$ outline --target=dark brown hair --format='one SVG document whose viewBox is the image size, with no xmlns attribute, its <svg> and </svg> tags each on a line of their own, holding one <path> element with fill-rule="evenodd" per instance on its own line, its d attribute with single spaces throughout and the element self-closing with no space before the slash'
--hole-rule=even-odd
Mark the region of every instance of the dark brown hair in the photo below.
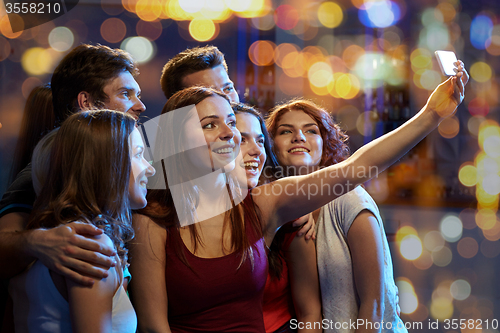
<svg viewBox="0 0 500 333">
<path fill-rule="evenodd" d="M 128 139 L 135 127 L 135 120 L 129 115 L 118 111 L 99 110 L 95 111 L 83 111 L 69 117 L 60 128 L 54 140 L 51 152 L 49 173 L 35 204 L 27 228 L 49 228 L 79 220 L 91 223 L 103 229 L 115 245 L 120 258 L 126 262 L 125 243 L 134 237 L 130 216 L 128 191 L 131 166 Z"/>
<path fill-rule="evenodd" d="M 118 49 L 112 49 L 107 46 L 82 44 L 76 47 L 66 55 L 55 69 L 53 73 L 51 82 L 53 95 L 53 104 L 56 121 L 60 124 L 70 115 L 78 110 L 77 99 L 79 92 L 86 91 L 90 96 L 95 105 L 100 108 L 104 107 L 103 102 L 109 98 L 103 91 L 104 86 L 111 80 L 115 78 L 123 72 L 129 72 L 134 78 L 139 74 L 138 69 L 136 64 L 128 52 Z"/>
<path fill-rule="evenodd" d="M 256 246 L 250 243 L 244 223 L 250 223 L 250 230 L 261 238 L 262 232 L 255 206 L 250 201 L 251 199 L 245 200 L 225 213 L 224 230 L 229 226 L 232 242 L 231 246 L 233 251 L 241 253 L 241 260 L 240 265 L 248 258 L 253 262 L 252 247 Z M 180 228 L 178 214 L 175 208 L 171 192 L 169 188 L 163 162 L 156 168 L 160 170 L 156 175 L 164 175 L 165 190 L 149 190 L 147 195 L 148 203 L 146 207 L 138 212 L 147 216 L 159 225 L 165 227 L 169 235 Z M 197 104 L 209 97 L 220 96 L 229 102 L 227 96 L 211 88 L 199 87 L 189 87 L 173 95 L 164 106 L 162 114 L 185 107 Z M 198 196 L 197 187 L 185 182 L 183 192 L 183 197 L 186 201 L 184 205 L 188 211 L 197 205 Z M 196 224 L 190 224 L 189 228 L 195 251 L 201 240 Z M 172 237 L 172 241 L 175 242 L 176 253 L 185 264 L 190 267 L 182 249 L 180 237 Z M 181 169 L 186 168 L 182 163 L 168 163 L 174 167 Z M 183 124 L 183 119 L 175 119 L 174 124 Z M 173 137 L 168 143 L 179 145 Z M 234 191 L 228 184 L 228 191 Z M 231 179 L 227 177 L 229 185 Z"/>
<path fill-rule="evenodd" d="M 183 80 L 187 75 L 216 67 L 222 65 L 228 73 L 228 68 L 223 53 L 215 46 L 208 45 L 203 47 L 197 47 L 184 50 L 176 55 L 166 63 L 162 71 L 160 82 L 164 94 L 167 99 L 171 98 L 175 93 L 187 87 L 183 86 Z"/>
<path fill-rule="evenodd" d="M 52 91 L 49 83 L 44 85 L 35 87 L 30 93 L 27 99 L 24 110 L 19 137 L 16 147 L 11 175 L 13 181 L 17 174 L 30 162 L 33 151 L 39 140 L 45 135 L 55 128 L 55 117 L 53 112 L 52 99 Z"/>
</svg>

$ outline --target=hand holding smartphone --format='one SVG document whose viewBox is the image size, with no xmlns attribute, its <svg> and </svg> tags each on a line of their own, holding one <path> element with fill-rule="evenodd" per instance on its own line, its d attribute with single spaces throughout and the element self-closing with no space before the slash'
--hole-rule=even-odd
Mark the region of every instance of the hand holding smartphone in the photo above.
<svg viewBox="0 0 500 333">
<path fill-rule="evenodd" d="M 450 51 L 435 51 L 435 54 L 442 72 L 443 74 L 448 76 L 452 76 L 456 75 L 454 62 L 457 62 L 457 58 L 454 52 Z"/>
</svg>

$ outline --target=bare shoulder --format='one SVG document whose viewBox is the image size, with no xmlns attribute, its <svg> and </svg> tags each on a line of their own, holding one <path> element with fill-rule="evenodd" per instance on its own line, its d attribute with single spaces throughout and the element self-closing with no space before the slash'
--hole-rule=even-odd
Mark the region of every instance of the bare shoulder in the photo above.
<svg viewBox="0 0 500 333">
<path fill-rule="evenodd" d="M 132 224 L 137 237 L 142 237 L 146 235 L 153 235 L 162 239 L 166 239 L 166 229 L 162 226 L 161 226 L 156 223 L 149 217 L 142 214 L 133 214 L 132 220 Z"/>
</svg>

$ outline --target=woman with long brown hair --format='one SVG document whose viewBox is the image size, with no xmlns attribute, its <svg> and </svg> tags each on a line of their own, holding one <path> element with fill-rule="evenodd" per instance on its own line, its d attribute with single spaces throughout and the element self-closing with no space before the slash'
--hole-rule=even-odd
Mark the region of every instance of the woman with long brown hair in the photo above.
<svg viewBox="0 0 500 333">
<path fill-rule="evenodd" d="M 146 206 L 146 179 L 154 173 L 154 169 L 143 157 L 144 146 L 140 134 L 135 128 L 135 120 L 129 115 L 116 111 L 101 110 L 97 111 L 83 111 L 70 116 L 59 129 L 52 143 L 49 172 L 31 214 L 27 229 L 50 228 L 76 221 L 92 224 L 104 230 L 104 234 L 95 238 L 101 243 L 116 248 L 116 267 L 110 268 L 108 277 L 95 282 L 91 288 L 83 286 L 50 270 L 38 260 L 28 270 L 10 281 L 10 290 L 14 303 L 14 319 L 17 332 L 135 332 L 136 326 L 135 313 L 123 287 L 123 271 L 127 264 L 126 244 L 132 239 L 134 233 L 130 221 L 130 208 L 137 209 Z"/>
<path fill-rule="evenodd" d="M 366 181 L 375 175 L 353 173 L 348 171 L 375 166 L 380 172 L 393 163 L 437 126 L 442 119 L 454 113 L 464 97 L 464 87 L 468 80 L 465 70 L 460 65 L 457 76 L 449 79 L 437 87 L 422 110 L 414 117 L 396 130 L 368 144 L 344 161 L 306 175 L 281 179 L 255 188 L 245 197 L 244 184 L 238 184 L 231 174 L 235 169 L 235 159 L 239 149 L 240 135 L 236 128 L 235 116 L 226 96 L 208 88 L 192 87 L 177 93 L 168 100 L 160 117 L 161 130 L 169 136 L 153 148 L 162 172 L 166 177 L 161 185 L 163 189 L 151 191 L 149 204 L 133 221 L 137 239 L 132 248 L 132 298 L 138 314 L 140 331 L 179 332 L 263 332 L 261 299 L 267 270 L 264 245 L 270 245 L 278 226 L 314 211 L 355 186 Z M 313 196 L 309 190 L 329 187 L 331 191 L 323 191 Z M 172 145 L 162 155 L 157 155 L 157 147 Z M 163 136 L 159 133 L 156 142 Z"/>
</svg>

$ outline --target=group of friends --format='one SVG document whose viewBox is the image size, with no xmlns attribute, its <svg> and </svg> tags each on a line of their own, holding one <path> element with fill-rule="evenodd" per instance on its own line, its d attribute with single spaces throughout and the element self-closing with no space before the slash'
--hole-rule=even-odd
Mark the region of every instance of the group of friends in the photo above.
<svg viewBox="0 0 500 333">
<path fill-rule="evenodd" d="M 5 307 L 2 332 L 354 332 L 407 332 L 399 316 L 398 293 L 394 281 L 391 257 L 380 213 L 371 196 L 360 185 L 391 165 L 454 112 L 463 99 L 469 77 L 461 61 L 456 62 L 456 73 L 434 89 L 425 106 L 402 126 L 349 154 L 347 136 L 324 108 L 307 99 L 296 98 L 273 107 L 266 119 L 254 108 L 241 102 L 229 75 L 224 55 L 214 46 L 197 47 L 180 52 L 164 65 L 160 82 L 167 101 L 159 116 L 141 124 L 144 107 L 136 78 L 139 73 L 136 63 L 127 52 L 101 45 L 82 44 L 68 53 L 54 70 L 50 86 L 35 88 L 27 101 L 14 171 L 17 175 L 0 202 L 0 273 L 10 294 Z"/>
</svg>

